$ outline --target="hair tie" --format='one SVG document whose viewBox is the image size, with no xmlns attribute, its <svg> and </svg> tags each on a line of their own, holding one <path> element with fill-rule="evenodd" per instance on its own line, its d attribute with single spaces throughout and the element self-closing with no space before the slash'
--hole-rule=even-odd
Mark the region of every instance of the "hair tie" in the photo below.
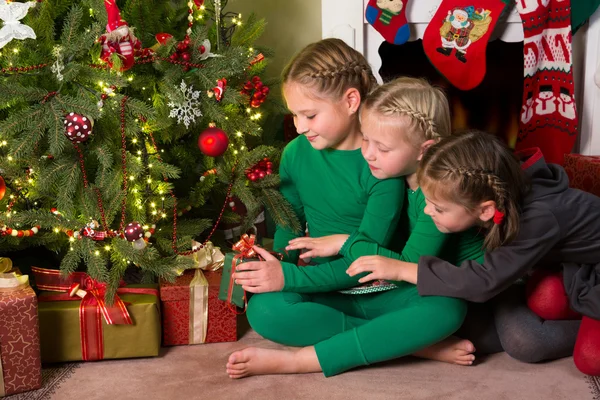
<svg viewBox="0 0 600 400">
<path fill-rule="evenodd" d="M 496 209 L 494 213 L 494 215 L 493 220 L 494 224 L 498 225 L 502 223 L 504 219 L 505 215 L 506 214 L 502 212 L 497 209 Z"/>
</svg>

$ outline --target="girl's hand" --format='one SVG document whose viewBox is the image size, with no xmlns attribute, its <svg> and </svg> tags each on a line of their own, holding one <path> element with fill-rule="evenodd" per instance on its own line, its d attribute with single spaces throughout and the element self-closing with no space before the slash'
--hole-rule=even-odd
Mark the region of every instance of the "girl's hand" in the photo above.
<svg viewBox="0 0 600 400">
<path fill-rule="evenodd" d="M 300 258 L 304 259 L 316 257 L 327 257 L 337 255 L 345 242 L 348 239 L 349 235 L 341 234 L 337 234 L 316 238 L 306 237 L 302 237 L 290 240 L 288 246 L 286 246 L 286 250 L 291 250 L 308 249 L 309 251 L 300 254 Z"/>
<path fill-rule="evenodd" d="M 284 277 L 280 261 L 264 249 L 254 246 L 253 249 L 266 261 L 256 261 L 246 262 L 237 266 L 233 275 L 236 284 L 241 285 L 243 289 L 249 292 L 254 293 L 274 292 L 283 290 L 284 284 Z"/>
<path fill-rule="evenodd" d="M 371 273 L 359 279 L 359 283 L 380 279 L 396 281 L 406 281 L 410 283 L 416 284 L 417 280 L 417 264 L 409 263 L 377 255 L 375 256 L 363 256 L 354 261 L 346 271 L 349 276 L 354 276 L 364 272 L 369 272 Z"/>
</svg>

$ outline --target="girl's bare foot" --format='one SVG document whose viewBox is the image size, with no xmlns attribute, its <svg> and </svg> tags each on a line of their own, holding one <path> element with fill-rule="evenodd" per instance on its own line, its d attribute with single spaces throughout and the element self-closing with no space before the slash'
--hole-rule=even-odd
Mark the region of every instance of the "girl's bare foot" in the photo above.
<svg viewBox="0 0 600 400">
<path fill-rule="evenodd" d="M 475 357 L 472 353 L 476 352 L 474 345 L 468 340 L 452 336 L 442 341 L 413 354 L 414 356 L 460 365 L 472 365 Z"/>
<path fill-rule="evenodd" d="M 230 378 L 241 378 L 252 375 L 281 374 L 320 372 L 321 369 L 314 347 L 308 347 L 297 350 L 277 350 L 251 347 L 232 353 L 229 357 L 226 370 Z"/>
</svg>

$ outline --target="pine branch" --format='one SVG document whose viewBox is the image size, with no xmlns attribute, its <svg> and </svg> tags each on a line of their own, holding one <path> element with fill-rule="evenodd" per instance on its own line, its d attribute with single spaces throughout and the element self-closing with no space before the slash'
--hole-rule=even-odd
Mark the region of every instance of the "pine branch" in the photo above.
<svg viewBox="0 0 600 400">
<path fill-rule="evenodd" d="M 302 228 L 301 228 L 299 220 L 291 206 L 283 197 L 280 192 L 275 189 L 263 189 L 262 192 L 261 200 L 277 225 L 288 228 L 294 232 L 300 233 Z"/>
</svg>

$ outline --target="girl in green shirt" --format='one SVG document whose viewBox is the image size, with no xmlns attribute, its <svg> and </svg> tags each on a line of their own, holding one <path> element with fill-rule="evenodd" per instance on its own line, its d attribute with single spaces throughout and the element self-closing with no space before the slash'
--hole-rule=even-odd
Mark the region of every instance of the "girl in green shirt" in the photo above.
<svg viewBox="0 0 600 400">
<path fill-rule="evenodd" d="M 341 250 L 342 258 L 312 266 L 302 267 L 280 262 L 263 249 L 255 249 L 266 261 L 243 263 L 237 267 L 234 278 L 247 291 L 260 294 L 252 296 L 248 309 L 248 318 L 252 327 L 264 337 L 285 345 L 303 347 L 297 351 L 248 348 L 231 354 L 226 369 L 231 378 L 238 378 L 254 374 L 311 372 L 322 371 L 328 377 L 352 368 L 412 354 L 465 365 L 472 362 L 472 348 L 465 348 L 466 341 L 454 341 L 432 346 L 448 337 L 460 327 L 466 312 L 466 306 L 463 300 L 435 296 L 420 297 L 414 285 L 404 282 L 378 282 L 367 287 L 356 287 L 361 276 L 350 277 L 346 272 L 352 261 L 361 256 L 371 254 L 370 247 L 378 242 L 360 229 L 350 233 Z M 377 89 L 368 96 L 361 109 L 362 152 L 371 174 L 382 182 L 402 177 L 406 185 L 400 237 L 393 243 L 400 246 L 405 260 L 417 260 L 420 255 L 436 255 L 459 261 L 481 256 L 481 238 L 469 232 L 455 236 L 441 234 L 423 211 L 425 203 L 415 178 L 418 164 L 425 150 L 442 136 L 450 135 L 449 107 L 444 93 L 419 79 L 401 78 Z M 291 241 L 288 249 L 309 248 L 313 256 L 336 256 L 341 246 L 328 238 L 298 238 Z M 330 209 L 342 208 L 349 199 L 341 200 Z M 384 213 L 393 212 L 393 208 L 377 210 Z M 347 178 L 341 173 L 338 180 Z"/>
</svg>

